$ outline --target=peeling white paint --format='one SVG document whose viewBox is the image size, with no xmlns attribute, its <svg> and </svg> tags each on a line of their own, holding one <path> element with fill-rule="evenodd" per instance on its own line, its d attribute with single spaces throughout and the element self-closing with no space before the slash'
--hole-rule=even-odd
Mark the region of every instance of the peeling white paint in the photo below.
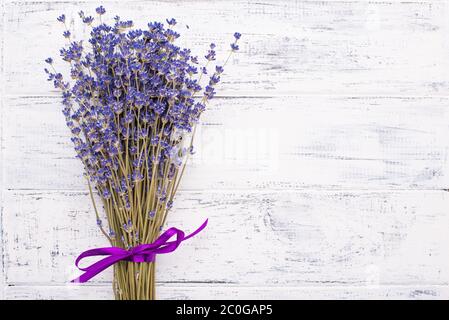
<svg viewBox="0 0 449 320">
<path fill-rule="evenodd" d="M 167 224 L 192 231 L 208 216 L 211 221 L 205 232 L 183 244 L 176 252 L 158 258 L 158 294 L 161 299 L 241 298 L 396 299 L 449 299 L 449 293 L 449 181 L 448 151 L 449 121 L 449 1 L 401 1 L 226 1 L 179 0 L 174 1 L 117 1 L 103 3 L 107 10 L 142 22 L 174 16 L 182 25 L 189 24 L 190 30 L 181 30 L 185 42 L 203 51 L 211 40 L 217 42 L 218 49 L 227 47 L 234 31 L 242 32 L 241 52 L 234 57 L 226 71 L 220 94 L 204 116 L 197 140 L 197 152 L 190 165 Z M 14 299 L 111 298 L 110 271 L 102 273 L 87 286 L 75 286 L 66 284 L 77 273 L 72 260 L 83 250 L 107 243 L 97 229 L 79 163 L 74 157 L 56 94 L 45 81 L 43 60 L 64 43 L 55 18 L 64 11 L 71 22 L 79 9 L 93 10 L 97 1 L 5 1 L 1 3 L 0 67 L 2 78 L 0 89 L 1 153 L 1 252 L 4 273 L 0 281 L 0 298 Z M 77 34 L 85 31 L 80 24 L 70 22 L 70 28 Z"/>
</svg>

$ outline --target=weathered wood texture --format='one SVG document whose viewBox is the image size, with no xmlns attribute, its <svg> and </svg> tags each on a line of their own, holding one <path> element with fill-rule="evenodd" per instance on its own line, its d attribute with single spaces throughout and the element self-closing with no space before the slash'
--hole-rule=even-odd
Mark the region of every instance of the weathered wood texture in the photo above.
<svg viewBox="0 0 449 320">
<path fill-rule="evenodd" d="M 372 287 L 368 286 L 358 287 L 344 287 L 340 286 L 324 287 L 268 287 L 214 286 L 173 286 L 159 285 L 156 293 L 160 299 L 173 299 L 177 300 L 196 299 L 209 299 L 213 297 L 217 299 L 273 299 L 273 297 L 280 299 L 394 299 L 446 299 L 449 293 L 447 286 L 428 286 L 424 287 L 410 286 L 382 286 Z M 112 292 L 110 286 L 100 286 L 96 285 L 82 286 L 64 285 L 66 286 L 10 286 L 5 289 L 5 299 L 62 299 L 84 299 L 89 300 L 110 299 Z"/>
<path fill-rule="evenodd" d="M 105 4 L 112 15 L 118 13 L 123 17 L 134 18 L 142 27 L 146 26 L 146 21 L 174 16 L 179 20 L 184 42 L 194 48 L 202 56 L 209 42 L 216 41 L 218 48 L 227 49 L 233 33 L 237 29 L 244 34 L 241 45 L 242 50 L 229 65 L 221 87 L 221 94 L 232 95 L 272 95 L 312 93 L 316 94 L 331 93 L 335 94 L 444 95 L 449 94 L 449 68 L 447 38 L 449 31 L 449 3 L 436 1 L 382 2 L 353 1 L 347 2 L 272 0 L 266 1 L 121 1 Z M 58 45 L 63 45 L 65 41 L 61 35 L 62 29 L 54 20 L 62 12 L 66 12 L 74 34 L 87 30 L 78 20 L 77 13 L 81 8 L 92 11 L 97 4 L 69 1 L 51 3 L 22 1 L 5 3 L 5 59 L 5 86 L 8 94 L 48 94 L 49 90 L 42 82 L 43 76 L 40 72 L 44 67 L 43 59 L 53 53 L 56 57 Z M 217 58 L 225 59 L 224 53 Z"/>
<path fill-rule="evenodd" d="M 290 286 L 338 284 L 361 285 L 373 282 L 377 284 L 440 284 L 449 282 L 449 260 L 443 247 L 449 240 L 447 229 L 449 218 L 446 212 L 449 193 L 440 191 L 360 192 L 309 191 L 247 192 L 185 192 L 179 194 L 168 223 L 190 231 L 206 217 L 210 219 L 209 231 L 186 243 L 174 253 L 158 258 L 159 281 L 165 283 L 177 282 L 188 283 L 239 284 L 243 286 L 286 285 Z M 7 283 L 16 284 L 35 282 L 63 284 L 74 276 L 73 257 L 83 248 L 106 245 L 95 224 L 91 206 L 87 193 L 74 192 L 6 191 L 4 197 L 4 240 Z M 106 272 L 94 279 L 92 283 L 106 281 L 112 275 Z M 178 262 L 183 260 L 183 268 Z"/>
<path fill-rule="evenodd" d="M 3 163 L 4 163 L 2 155 L 3 155 L 3 111 L 4 85 L 3 77 L 4 73 L 3 71 L 4 63 L 3 59 L 4 39 L 3 35 L 4 25 L 4 17 L 5 13 L 3 0 L 0 0 L 0 66 L 0 245 L 0 287 L 0 299 L 3 299 L 4 293 L 3 289 L 5 284 L 4 280 L 5 278 L 4 274 L 3 251 L 3 227 L 2 229 L 3 205 L 2 196 L 4 187 L 3 184 L 4 177 L 3 172 Z"/>
<path fill-rule="evenodd" d="M 449 138 L 449 1 L 436 1 L 267 1 L 178 0 L 174 1 L 117 1 L 103 3 L 108 11 L 141 22 L 176 17 L 185 43 L 202 52 L 212 40 L 225 49 L 236 30 L 243 33 L 241 52 L 232 59 L 225 73 L 219 96 L 204 115 L 196 144 L 197 152 L 190 164 L 168 224 L 192 231 L 208 216 L 210 221 L 207 231 L 185 243 L 174 253 L 158 257 L 158 292 L 161 299 L 215 298 L 428 299 L 449 299 L 449 165 L 448 160 Z M 105 272 L 84 286 L 67 285 L 67 281 L 78 274 L 73 264 L 74 257 L 84 249 L 106 244 L 96 226 L 80 165 L 74 156 L 64 123 L 57 94 L 45 81 L 43 60 L 64 43 L 55 19 L 63 11 L 69 17 L 71 31 L 78 34 L 87 32 L 76 19 L 78 10 L 91 11 L 98 3 L 94 1 L 0 1 L 0 54 L 2 82 L 0 88 L 1 244 L 0 296 L 9 299 L 108 299 L 112 297 L 110 286 L 111 272 Z"/>
</svg>

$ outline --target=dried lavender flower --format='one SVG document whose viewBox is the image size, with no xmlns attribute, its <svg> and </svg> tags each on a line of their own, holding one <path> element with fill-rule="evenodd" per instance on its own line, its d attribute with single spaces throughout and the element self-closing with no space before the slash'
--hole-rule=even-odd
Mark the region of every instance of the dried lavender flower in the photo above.
<svg viewBox="0 0 449 320">
<path fill-rule="evenodd" d="M 102 6 L 100 6 L 96 8 L 96 13 L 100 15 L 102 15 L 106 13 L 106 11 L 104 7 Z"/>
<path fill-rule="evenodd" d="M 180 183 L 188 157 L 193 153 L 192 139 L 185 138 L 192 133 L 207 105 L 215 95 L 215 88 L 220 81 L 227 61 L 219 65 L 212 65 L 216 58 L 215 43 L 210 43 L 203 66 L 197 56 L 190 51 L 175 44 L 180 35 L 174 28 L 178 24 L 174 18 L 166 19 L 167 26 L 160 22 L 151 22 L 143 29 L 135 28 L 132 21 L 115 16 L 111 25 L 101 21 L 106 11 L 102 5 L 94 10 L 99 16 L 97 20 L 80 10 L 79 15 L 81 21 L 91 29 L 88 40 L 71 41 L 71 32 L 66 28 L 62 33 L 69 43 L 59 51 L 61 58 L 70 65 L 70 73 L 65 77 L 54 69 L 54 62 L 51 57 L 44 60 L 50 66 L 44 70 L 48 78 L 61 93 L 63 115 L 70 132 L 77 158 L 82 161 L 93 201 L 92 189 L 98 192 L 107 216 L 107 233 L 103 228 L 103 224 L 99 218 L 97 224 L 113 245 L 128 248 L 154 239 L 162 228 L 167 212 L 173 205 L 173 200 Z M 230 54 L 238 50 L 237 42 L 242 35 L 235 32 Z M 67 17 L 63 14 L 56 19 L 65 25 Z M 98 213 L 94 201 L 94 207 L 98 218 Z"/>
</svg>

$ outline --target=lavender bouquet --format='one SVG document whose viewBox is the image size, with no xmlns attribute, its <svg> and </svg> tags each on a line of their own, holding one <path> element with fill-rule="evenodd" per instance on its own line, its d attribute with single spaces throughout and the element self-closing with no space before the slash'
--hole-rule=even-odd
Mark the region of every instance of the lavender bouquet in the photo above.
<svg viewBox="0 0 449 320">
<path fill-rule="evenodd" d="M 91 27 L 88 43 L 73 40 L 64 14 L 56 19 L 66 27 L 63 35 L 69 43 L 59 51 L 62 60 L 70 64 L 70 80 L 66 81 L 54 66 L 52 58 L 45 59 L 50 68 L 45 70 L 49 79 L 62 93 L 63 112 L 77 156 L 83 163 L 98 226 L 113 247 L 88 250 L 78 257 L 77 264 L 84 256 L 103 255 L 109 256 L 83 270 L 87 272 L 76 280 L 84 282 L 111 265 L 115 266 L 113 286 L 116 299 L 155 299 L 155 254 L 172 252 L 184 240 L 199 232 L 205 224 L 193 234 L 186 237 L 183 232 L 175 228 L 171 228 L 161 235 L 161 231 L 173 202 L 186 166 L 189 155 L 193 153 L 193 140 L 196 126 L 208 102 L 215 96 L 215 87 L 231 54 L 239 49 L 237 44 L 240 34 L 235 32 L 228 57 L 222 66 L 216 65 L 208 76 L 208 69 L 216 58 L 215 46 L 212 42 L 206 56 L 204 66 L 199 67 L 199 58 L 192 55 L 190 50 L 175 45 L 175 40 L 181 35 L 174 30 L 175 19 L 167 19 L 167 28 L 161 22 L 151 22 L 145 30 L 133 28 L 133 22 L 123 20 L 117 15 L 112 25 L 106 24 L 102 20 L 105 10 L 101 5 L 96 11 L 99 23 L 93 27 L 94 18 L 79 11 L 82 22 Z M 103 225 L 94 196 L 95 191 L 99 194 L 107 219 L 107 226 Z M 171 236 L 177 236 L 175 241 L 167 241 Z M 207 81 L 203 89 L 202 80 Z"/>
</svg>

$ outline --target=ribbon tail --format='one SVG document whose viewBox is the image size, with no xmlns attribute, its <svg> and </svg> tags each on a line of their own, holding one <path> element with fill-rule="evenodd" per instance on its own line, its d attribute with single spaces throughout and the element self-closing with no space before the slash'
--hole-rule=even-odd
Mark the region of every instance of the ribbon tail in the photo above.
<svg viewBox="0 0 449 320">
<path fill-rule="evenodd" d="M 72 280 L 71 282 L 74 283 L 83 283 L 88 281 L 99 273 L 106 269 L 117 262 L 121 260 L 123 260 L 127 258 L 127 256 L 123 255 L 118 255 L 120 256 L 114 255 L 116 256 L 110 256 L 99 261 L 84 269 L 83 270 L 85 271 L 82 275 L 77 278 Z"/>
<path fill-rule="evenodd" d="M 184 232 L 178 229 L 173 227 L 164 232 L 153 244 L 160 246 L 154 250 L 156 254 L 161 254 L 168 253 L 172 252 L 177 249 L 181 242 L 193 237 L 203 230 L 207 226 L 208 220 L 207 218 L 201 226 L 197 228 L 194 232 L 186 236 L 185 236 Z M 174 235 L 178 235 L 175 241 L 166 241 Z"/>
<path fill-rule="evenodd" d="M 190 234 L 183 238 L 185 239 L 182 240 L 186 240 L 193 237 L 200 232 L 206 227 L 208 223 L 208 219 L 206 219 L 200 227 L 196 230 Z"/>
</svg>

